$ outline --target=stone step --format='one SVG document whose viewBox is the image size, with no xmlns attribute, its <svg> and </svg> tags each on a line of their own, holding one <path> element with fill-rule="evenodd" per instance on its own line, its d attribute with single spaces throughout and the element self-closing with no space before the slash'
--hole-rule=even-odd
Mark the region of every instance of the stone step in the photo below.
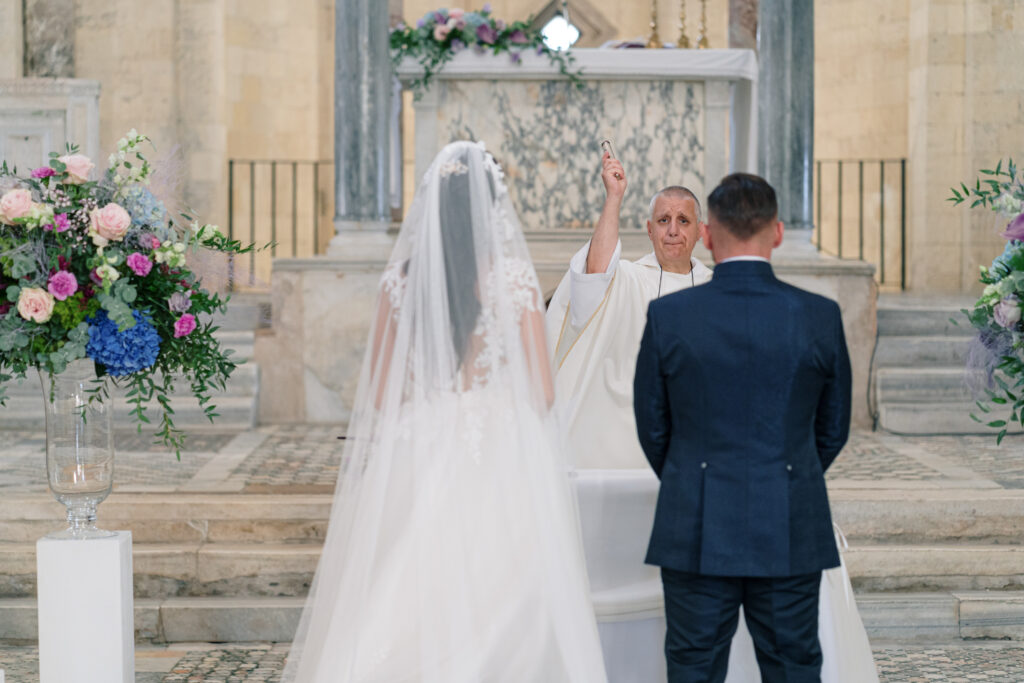
<svg viewBox="0 0 1024 683">
<path fill-rule="evenodd" d="M 332 493 L 268 494 L 207 492 L 185 485 L 177 493 L 116 491 L 99 506 L 98 523 L 102 528 L 131 530 L 135 543 L 150 544 L 286 544 L 323 542 L 333 498 Z M 965 543 L 977 545 L 1021 543 L 1020 529 L 1024 523 L 1024 490 L 996 488 L 991 482 L 981 481 L 974 488 L 908 489 L 873 489 L 832 488 L 829 495 L 834 519 L 853 545 Z M 0 497 L 0 540 L 17 543 L 30 543 L 61 526 L 64 508 L 45 490 L 34 493 L 6 493 Z"/>
<path fill-rule="evenodd" d="M 875 366 L 879 368 L 888 367 L 929 367 L 964 368 L 969 342 L 967 337 L 937 336 L 887 336 L 879 338 L 875 359 Z"/>
<path fill-rule="evenodd" d="M 1013 591 L 898 593 L 857 593 L 855 599 L 869 638 L 880 641 L 927 643 L 946 643 L 962 639 L 1024 640 L 1024 593 Z M 242 598 L 214 596 L 195 598 L 136 599 L 134 606 L 136 640 L 141 643 L 206 642 L 287 642 L 293 638 L 305 600 L 295 597 Z M 38 638 L 35 598 L 0 599 L 0 643 L 32 643 Z"/>
<path fill-rule="evenodd" d="M 878 423 L 880 428 L 896 434 L 921 435 L 995 435 L 998 430 L 987 426 L 987 422 L 1000 419 L 1007 419 L 1009 411 L 999 410 L 984 415 L 973 402 L 956 402 L 903 403 L 880 403 L 878 407 L 879 413 Z M 1022 431 L 1020 423 L 1008 426 L 1008 432 L 1016 434 Z M 969 417 L 972 413 L 985 420 L 986 423 L 979 423 Z"/>
<path fill-rule="evenodd" d="M 900 591 L 1024 590 L 1024 545 L 961 545 L 947 544 L 925 545 L 893 545 L 853 545 L 843 553 L 854 588 L 863 592 Z"/>
<path fill-rule="evenodd" d="M 269 292 L 246 292 L 232 294 L 229 300 L 226 313 L 212 316 L 214 323 L 222 330 L 227 331 L 231 330 L 248 331 L 269 327 L 271 320 L 271 301 Z"/>
<path fill-rule="evenodd" d="M 135 596 L 141 598 L 154 598 L 219 595 L 237 597 L 300 597 L 306 594 L 320 555 L 321 545 L 317 543 L 263 544 L 200 543 L 133 543 L 133 563 Z M 0 597 L 30 597 L 35 592 L 35 543 L 0 543 Z"/>
<path fill-rule="evenodd" d="M 147 598 L 222 596 L 237 597 L 300 597 L 306 594 L 320 555 L 320 542 L 287 544 L 187 543 L 133 544 L 133 553 L 136 597 Z M 959 545 L 947 543 L 931 545 L 852 545 L 844 555 L 854 587 L 859 591 L 915 591 L 1020 590 L 1024 593 L 1024 545 Z M 35 593 L 35 547 L 33 543 L 0 543 L 0 597 L 29 597 Z"/>
<path fill-rule="evenodd" d="M 897 546 L 962 544 L 966 546 L 999 546 L 1009 547 L 1022 542 L 1020 530 L 1024 521 L 1024 490 L 997 488 L 991 483 L 992 488 L 889 489 L 856 490 L 847 488 L 830 490 L 829 495 L 834 520 L 853 546 Z"/>
<path fill-rule="evenodd" d="M 284 544 L 320 542 L 324 539 L 333 496 L 329 494 L 306 494 L 298 495 L 198 493 L 121 493 L 116 491 L 98 507 L 98 524 L 101 528 L 131 530 L 134 543 L 151 544 L 182 544 L 261 543 Z M 49 493 L 0 495 L 0 539 L 16 543 L 33 543 L 38 538 L 59 528 L 63 519 L 63 507 Z"/>
<path fill-rule="evenodd" d="M 974 403 L 973 395 L 967 384 L 967 378 L 964 368 L 948 367 L 890 367 L 879 369 L 876 376 L 876 388 L 879 403 L 924 403 L 947 402 Z"/>
<path fill-rule="evenodd" d="M 218 393 L 230 396 L 254 396 L 258 393 L 259 383 L 259 366 L 252 362 L 246 362 L 238 366 L 231 375 L 227 383 L 226 391 Z M 41 411 L 42 403 L 41 384 L 37 376 L 33 376 L 34 371 L 25 378 L 12 382 L 5 386 L 5 392 L 8 398 L 8 403 L 25 399 L 39 401 Z M 113 386 L 110 393 L 117 398 L 123 399 L 127 392 L 124 388 Z M 5 409 L 0 406 L 0 413 Z"/>
<path fill-rule="evenodd" d="M 257 396 L 214 395 L 211 401 L 218 416 L 212 424 L 223 430 L 239 430 L 251 428 L 256 424 L 258 401 Z M 0 409 L 0 429 L 31 430 L 45 430 L 45 416 L 40 402 L 26 397 L 22 399 L 13 399 Z M 189 396 L 174 396 L 172 403 L 175 424 L 179 427 L 203 426 L 211 424 L 197 400 Z M 135 425 L 130 406 L 125 401 L 117 401 L 115 405 L 114 422 L 129 429 Z M 151 420 L 155 420 L 159 405 L 154 401 L 146 412 Z"/>
<path fill-rule="evenodd" d="M 959 308 L 945 307 L 886 307 L 880 303 L 877 310 L 878 332 L 879 336 L 934 336 L 957 337 L 973 337 L 975 332 L 966 317 Z"/>
</svg>

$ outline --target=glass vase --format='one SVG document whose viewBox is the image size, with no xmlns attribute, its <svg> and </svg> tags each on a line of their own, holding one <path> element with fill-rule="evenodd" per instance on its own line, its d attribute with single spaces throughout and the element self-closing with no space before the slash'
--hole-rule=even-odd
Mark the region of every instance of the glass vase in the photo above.
<svg viewBox="0 0 1024 683">
<path fill-rule="evenodd" d="M 49 487 L 55 496 L 67 509 L 68 529 L 48 534 L 47 538 L 85 539 L 111 536 L 115 533 L 96 528 L 97 506 L 108 496 L 112 488 L 114 469 L 114 456 L 112 422 L 113 401 L 95 390 L 99 389 L 93 361 L 85 359 L 70 363 L 65 371 L 52 376 L 40 371 L 46 421 L 46 462 Z"/>
</svg>

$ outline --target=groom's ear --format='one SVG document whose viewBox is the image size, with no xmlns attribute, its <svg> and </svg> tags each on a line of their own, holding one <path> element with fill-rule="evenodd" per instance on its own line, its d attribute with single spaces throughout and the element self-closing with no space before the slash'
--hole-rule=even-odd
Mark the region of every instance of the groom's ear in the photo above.
<svg viewBox="0 0 1024 683">
<path fill-rule="evenodd" d="M 774 230 L 772 249 L 778 248 L 782 244 L 784 237 L 784 225 L 782 221 L 777 221 Z"/>
<path fill-rule="evenodd" d="M 706 223 L 701 222 L 699 225 L 699 231 L 700 237 L 705 247 L 708 251 L 712 251 L 712 240 L 711 233 Z"/>
</svg>

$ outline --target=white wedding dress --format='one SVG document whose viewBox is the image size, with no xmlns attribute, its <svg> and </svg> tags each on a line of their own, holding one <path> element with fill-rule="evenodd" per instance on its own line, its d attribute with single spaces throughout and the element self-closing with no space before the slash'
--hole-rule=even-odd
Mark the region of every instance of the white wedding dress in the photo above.
<svg viewBox="0 0 1024 683">
<path fill-rule="evenodd" d="M 584 563 L 576 506 L 550 406 L 553 390 L 544 334 L 542 296 L 498 167 L 480 144 L 453 143 L 440 152 L 421 184 L 384 275 L 322 556 L 282 680 L 308 683 L 603 683 L 606 677 Z"/>
</svg>

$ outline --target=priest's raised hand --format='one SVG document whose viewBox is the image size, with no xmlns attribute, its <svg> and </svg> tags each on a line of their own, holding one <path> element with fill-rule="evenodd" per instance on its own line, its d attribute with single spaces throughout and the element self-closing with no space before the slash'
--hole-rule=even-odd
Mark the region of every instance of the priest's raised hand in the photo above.
<svg viewBox="0 0 1024 683">
<path fill-rule="evenodd" d="M 711 279 L 711 271 L 692 256 L 702 218 L 701 202 L 691 190 L 675 185 L 666 187 L 652 197 L 645 225 L 653 250 L 635 262 L 621 259 L 620 212 L 628 184 L 625 168 L 607 152 L 603 155 L 600 175 L 607 195 L 591 239 L 572 257 L 568 271 L 552 298 L 546 317 L 549 344 L 555 369 L 556 395 L 561 406 L 573 464 L 578 467 L 611 468 L 643 468 L 647 466 L 636 435 L 632 406 L 632 383 L 637 352 L 645 324 L 648 303 L 659 296 L 704 283 Z"/>
</svg>

